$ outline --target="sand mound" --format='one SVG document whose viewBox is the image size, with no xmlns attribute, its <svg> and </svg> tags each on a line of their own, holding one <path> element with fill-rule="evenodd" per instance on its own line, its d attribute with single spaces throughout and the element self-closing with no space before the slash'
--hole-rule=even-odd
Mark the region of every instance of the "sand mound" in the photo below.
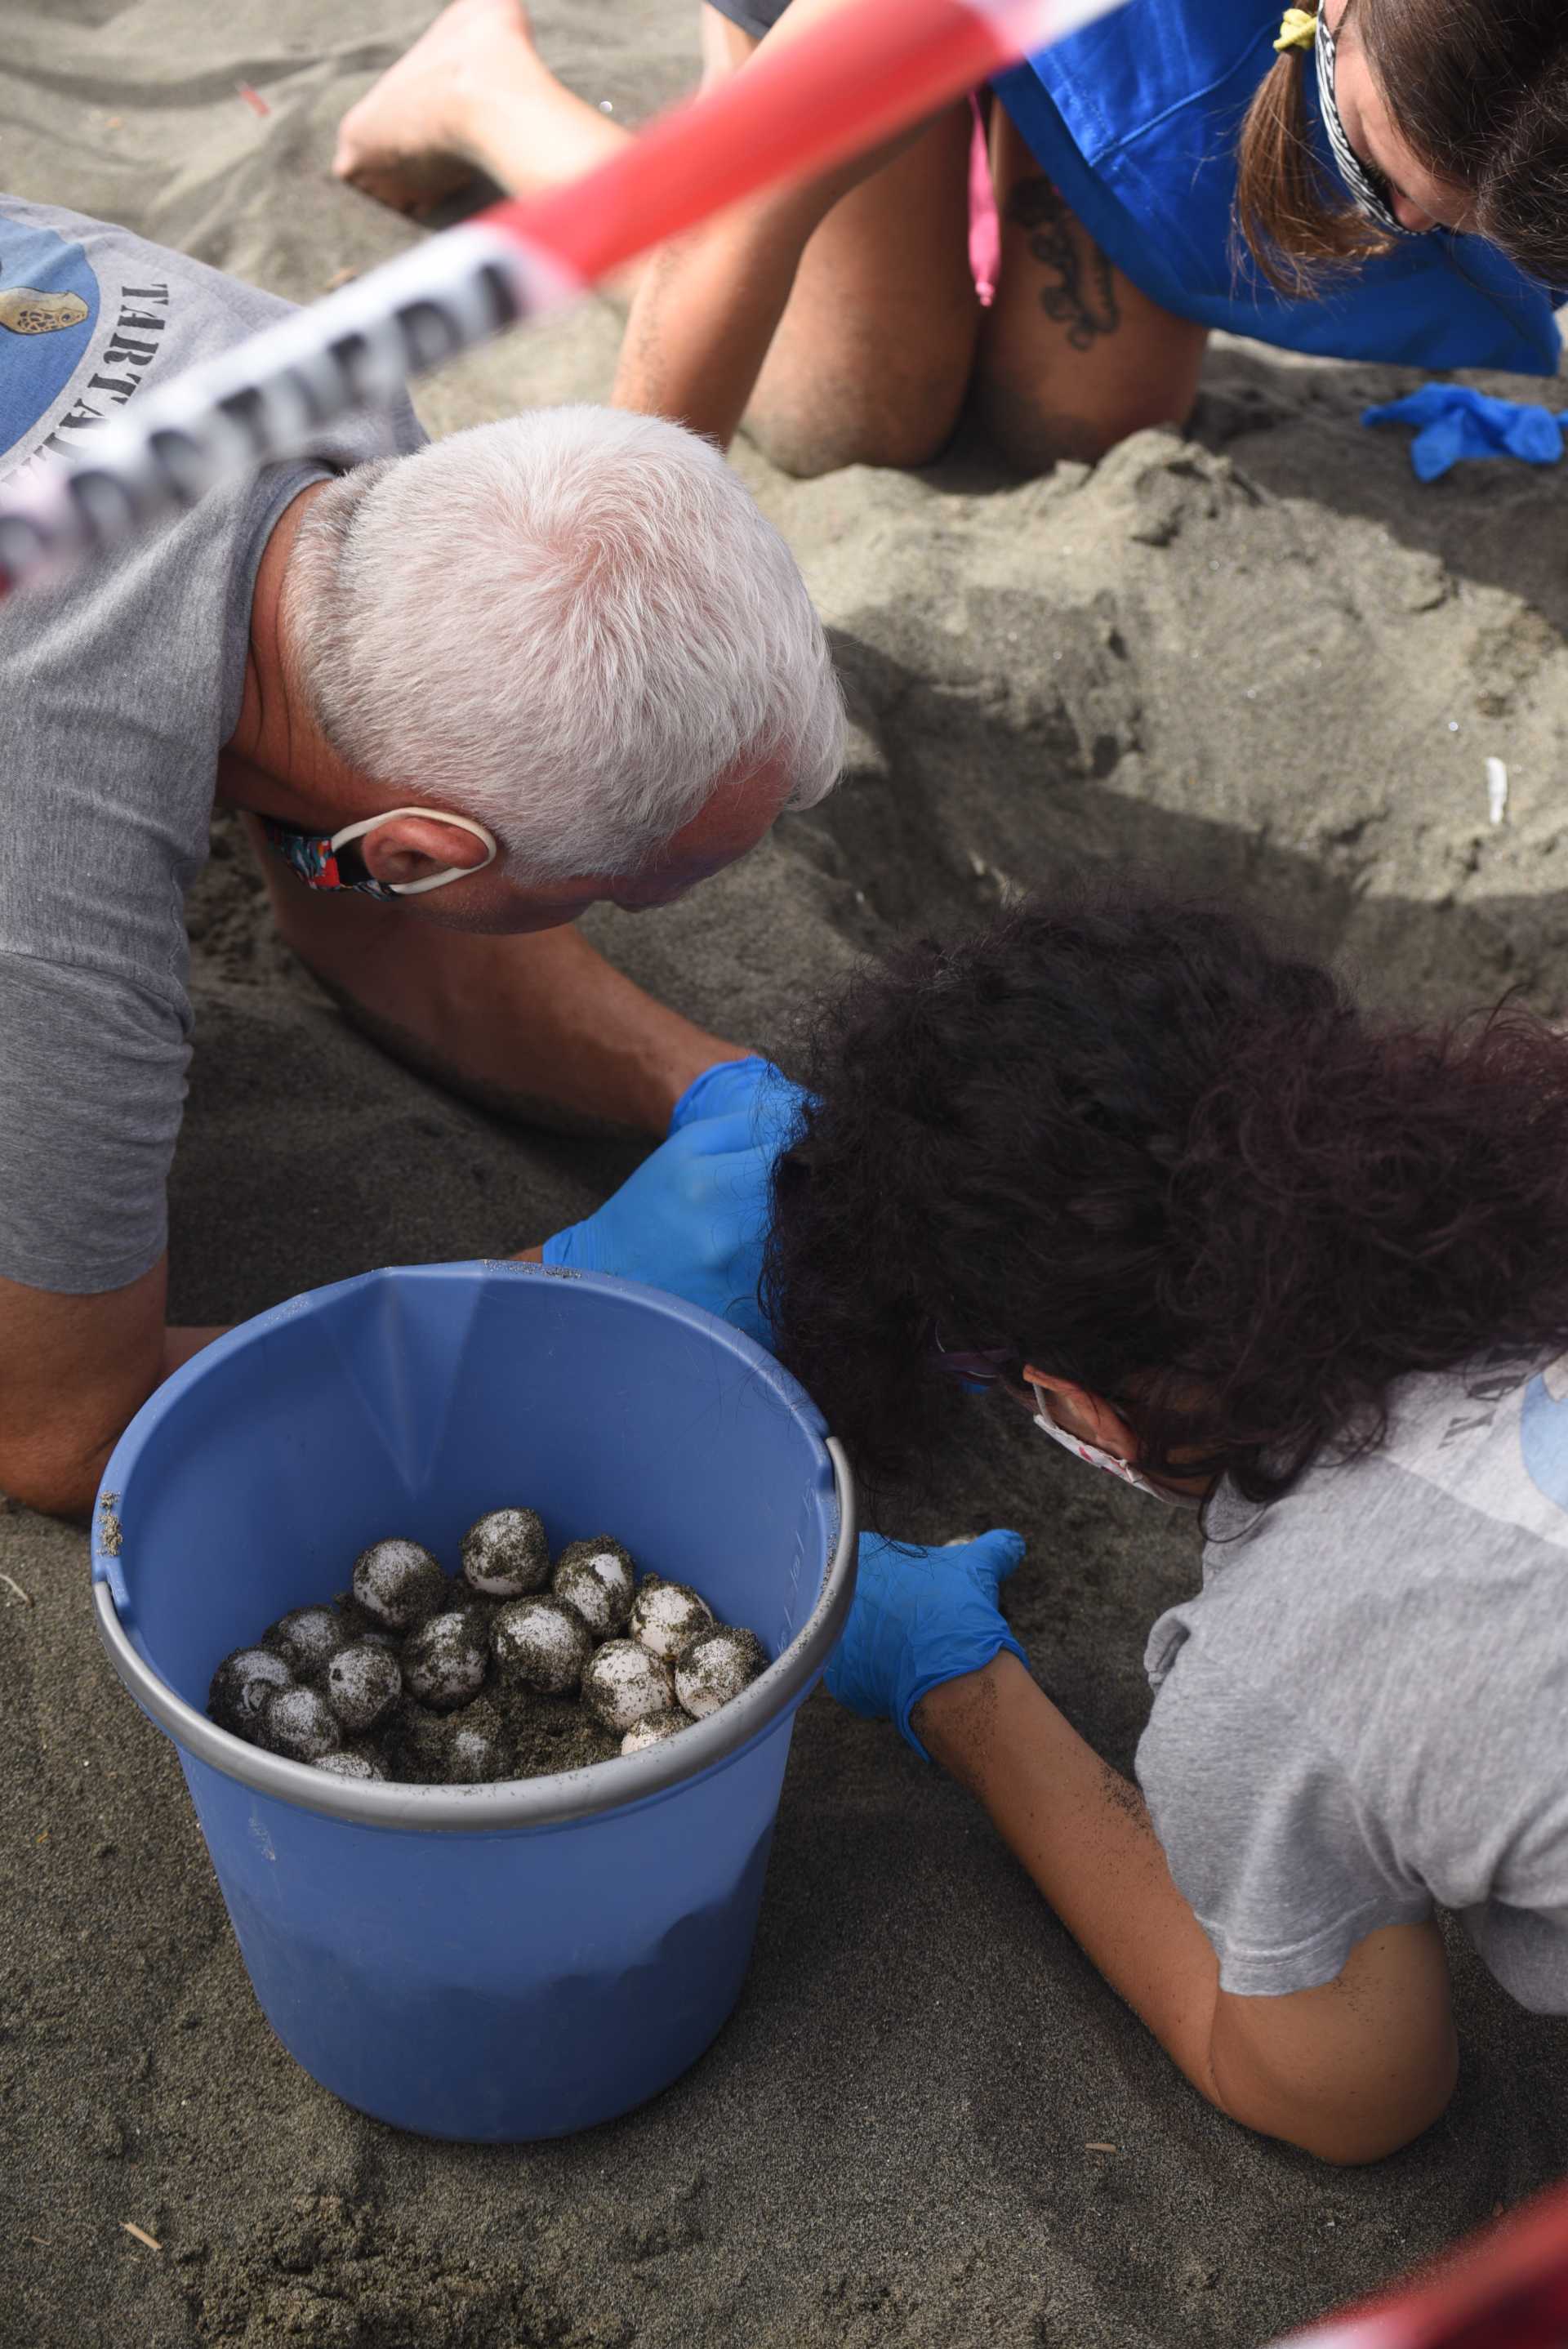
<svg viewBox="0 0 1568 2349">
<path fill-rule="evenodd" d="M 6 1941 L 0 2024 L 11 2206 L 0 2240 L 0 2344 L 257 2349 L 294 2338 L 372 2349 L 555 2344 L 562 2349 L 874 2349 L 903 2343 L 1016 2349 L 1243 2349 L 1389 2274 L 1568 2166 L 1563 2025 L 1522 2015 L 1458 1955 L 1466 2073 L 1454 2110 L 1427 2142 L 1374 2172 L 1331 2174 L 1233 2130 L 1189 2092 L 1078 1956 L 963 1797 L 880 1731 L 815 1698 L 799 1721 L 753 1974 L 737 2017 L 694 2075 L 642 2114 L 575 2142 L 498 2153 L 417 2143 L 358 2119 L 296 2072 L 254 2010 L 170 1748 L 133 1714 L 94 1645 L 77 1535 L 2 1508 L 0 1583 Z M 813 992 L 898 926 L 952 925 L 1027 882 L 1130 859 L 1193 889 L 1244 900 L 1352 965 L 1382 999 L 1454 1009 L 1515 983 L 1544 1009 L 1562 1004 L 1568 480 L 1496 467 L 1419 490 L 1398 436 L 1363 432 L 1357 411 L 1406 379 L 1226 347 L 1214 354 L 1192 439 L 1144 434 L 1099 468 L 1012 486 L 971 449 L 919 480 L 860 471 L 802 485 L 738 460 L 798 548 L 835 635 L 856 726 L 851 778 L 840 796 L 666 915 L 589 925 L 624 966 L 704 1019 L 785 1054 Z M 630 1164 L 624 1147 L 508 1132 L 391 1067 L 342 1023 L 270 941 L 244 855 L 223 826 L 194 903 L 201 1033 L 173 1202 L 176 1316 L 222 1319 L 375 1263 L 515 1248 L 587 1207 Z M 296 297 L 405 243 L 411 233 L 325 178 L 337 114 L 424 22 L 423 0 L 201 9 L 182 0 L 13 8 L 0 74 L 13 186 L 115 215 Z M 1045 1682 L 1106 1751 L 1126 1763 L 1148 1704 L 1139 1663 L 1145 1626 L 1194 1576 L 1191 1531 L 975 1408 L 934 1514 L 892 1529 L 936 1537 L 1010 1522 L 1031 1540 L 1011 1606 Z M 649 0 L 550 0 L 542 36 L 586 94 L 635 112 L 680 85 L 693 47 L 685 16 Z M 615 322 L 597 307 L 469 361 L 421 397 L 432 429 L 605 388 Z M 1488 823 L 1486 757 L 1510 766 L 1509 822 Z"/>
</svg>

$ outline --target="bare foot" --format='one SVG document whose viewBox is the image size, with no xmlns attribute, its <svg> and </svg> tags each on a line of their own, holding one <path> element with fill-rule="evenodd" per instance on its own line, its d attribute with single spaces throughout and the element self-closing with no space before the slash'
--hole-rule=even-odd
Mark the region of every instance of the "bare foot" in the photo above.
<svg viewBox="0 0 1568 2349">
<path fill-rule="evenodd" d="M 392 208 L 409 212 L 424 212 L 462 186 L 490 161 L 486 128 L 498 109 L 536 95 L 543 69 L 535 52 L 529 18 L 520 0 L 453 0 L 405 57 L 388 69 L 341 122 L 333 169 L 335 175 Z"/>
</svg>

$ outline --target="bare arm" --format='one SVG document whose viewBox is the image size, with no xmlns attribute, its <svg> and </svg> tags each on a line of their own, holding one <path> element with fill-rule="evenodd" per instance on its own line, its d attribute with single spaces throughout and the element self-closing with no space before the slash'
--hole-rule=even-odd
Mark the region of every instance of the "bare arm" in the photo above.
<svg viewBox="0 0 1568 2349">
<path fill-rule="evenodd" d="M 127 1423 L 159 1382 L 220 1332 L 217 1329 L 167 1328 L 164 1319 L 168 1265 L 166 1257 L 139 1279 L 119 1290 L 82 1296 L 60 1295 L 0 1278 L 0 1487 L 14 1498 L 50 1514 L 78 1517 L 89 1511 L 109 1453 Z"/>
<path fill-rule="evenodd" d="M 1010 1653 L 983 1670 L 936 1687 L 916 1707 L 913 1724 L 932 1754 L 980 1799 L 998 1830 L 1084 1951 L 1201 2093 L 1232 2118 L 1336 2163 L 1377 2160 L 1411 2140 L 1439 2116 L 1453 2091 L 1458 2064 L 1445 1959 L 1435 1926 L 1404 1925 L 1372 1932 L 1357 1946 L 1336 1982 L 1281 1997 L 1237 1997 L 1220 1990 L 1217 1962 L 1202 1930 L 1173 1881 L 1138 1789 L 1099 1758 Z"/>
</svg>

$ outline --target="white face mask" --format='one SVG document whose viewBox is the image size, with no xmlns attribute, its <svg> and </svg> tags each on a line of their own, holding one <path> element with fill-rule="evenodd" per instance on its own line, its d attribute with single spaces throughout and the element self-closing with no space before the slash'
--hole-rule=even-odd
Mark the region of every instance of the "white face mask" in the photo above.
<svg viewBox="0 0 1568 2349">
<path fill-rule="evenodd" d="M 1039 1407 L 1033 1423 L 1086 1464 L 1108 1472 L 1136 1489 L 1168 1505 L 1195 1510 L 1202 1506 L 1202 1496 L 1177 1492 L 1151 1482 L 1130 1463 L 1062 1428 L 1050 1415 L 1046 1393 L 1035 1381 L 1029 1382 Z"/>
</svg>

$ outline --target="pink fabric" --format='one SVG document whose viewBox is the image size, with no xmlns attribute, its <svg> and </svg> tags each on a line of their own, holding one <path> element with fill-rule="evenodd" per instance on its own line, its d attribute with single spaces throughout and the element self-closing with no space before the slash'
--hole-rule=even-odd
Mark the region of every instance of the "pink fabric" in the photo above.
<svg viewBox="0 0 1568 2349">
<path fill-rule="evenodd" d="M 990 168 L 986 129 L 977 97 L 970 98 L 974 119 L 969 181 L 969 262 L 980 302 L 988 307 L 995 296 L 1000 257 L 1000 226 Z"/>
</svg>

